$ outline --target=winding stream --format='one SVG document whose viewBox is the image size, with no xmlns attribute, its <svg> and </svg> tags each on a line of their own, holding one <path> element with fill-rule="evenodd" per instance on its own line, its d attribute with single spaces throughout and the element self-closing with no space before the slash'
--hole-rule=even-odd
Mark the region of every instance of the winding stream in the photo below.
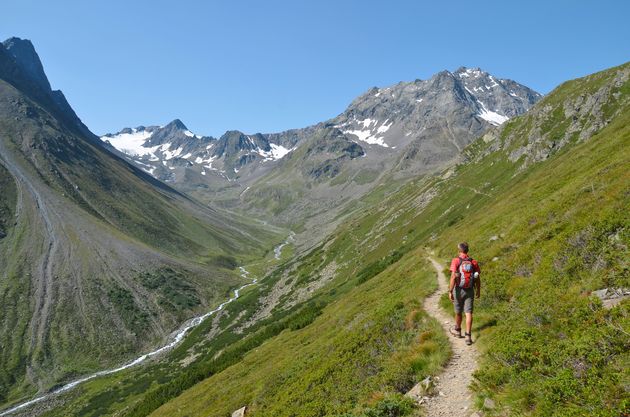
<svg viewBox="0 0 630 417">
<path fill-rule="evenodd" d="M 295 233 L 291 231 L 285 242 L 281 244 L 274 248 L 274 256 L 276 260 L 280 260 L 282 252 L 282 250 L 285 246 L 294 241 L 294 239 Z"/>
<path fill-rule="evenodd" d="M 25 402 L 6 410 L 0 412 L 0 417 L 6 416 L 40 402 L 53 396 L 70 390 L 75 387 L 83 383 L 101 376 L 105 376 L 119 372 L 137 365 L 152 357 L 171 349 L 181 342 L 189 330 L 197 326 L 209 317 L 220 311 L 227 305 L 238 299 L 242 290 L 256 284 L 258 281 L 255 277 L 251 282 L 243 285 L 234 291 L 234 295 L 230 298 L 222 303 L 216 308 L 202 315 L 191 319 L 185 326 L 180 329 L 171 342 L 155 350 L 145 354 L 119 367 L 100 371 L 68 383 L 54 390 Z M 280 259 L 282 249 L 293 240 L 294 233 L 292 231 L 288 238 L 274 249 L 275 258 Z M 243 266 L 239 267 L 242 278 L 248 278 L 249 272 Z"/>
</svg>

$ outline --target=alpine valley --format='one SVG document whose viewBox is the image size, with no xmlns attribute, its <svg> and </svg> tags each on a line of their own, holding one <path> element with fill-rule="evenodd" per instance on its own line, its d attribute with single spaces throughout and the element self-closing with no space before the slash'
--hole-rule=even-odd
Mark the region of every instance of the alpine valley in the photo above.
<svg viewBox="0 0 630 417">
<path fill-rule="evenodd" d="M 216 138 L 190 131 L 179 118 L 163 126 L 132 126 L 98 138 L 82 123 L 60 91 L 52 90 L 32 43 L 13 37 L 0 44 L 0 353 L 0 416 L 226 416 L 246 406 L 247 416 L 423 416 L 422 406 L 404 394 L 421 381 L 430 381 L 450 362 L 451 346 L 439 322 L 423 310 L 421 302 L 438 288 L 429 255 L 445 265 L 461 235 L 467 237 L 483 267 L 483 296 L 476 304 L 474 334 L 480 357 L 474 377 L 475 412 L 488 416 L 618 416 L 630 413 L 630 301 L 605 303 L 594 292 L 606 288 L 630 288 L 627 257 L 630 234 L 630 63 L 564 83 L 544 97 L 525 86 L 472 67 L 440 72 L 428 79 L 370 88 L 336 117 L 312 126 L 275 133 L 228 132 Z M 452 308 L 443 294 L 442 307 Z"/>
</svg>

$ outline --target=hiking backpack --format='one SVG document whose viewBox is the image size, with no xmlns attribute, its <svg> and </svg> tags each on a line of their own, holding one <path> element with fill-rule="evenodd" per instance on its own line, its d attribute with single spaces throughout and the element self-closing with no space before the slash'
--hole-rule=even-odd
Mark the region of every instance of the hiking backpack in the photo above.
<svg viewBox="0 0 630 417">
<path fill-rule="evenodd" d="M 473 259 L 469 257 L 459 257 L 459 265 L 458 269 L 459 277 L 459 282 L 458 287 L 466 289 L 473 287 L 475 268 L 473 264 Z"/>
</svg>

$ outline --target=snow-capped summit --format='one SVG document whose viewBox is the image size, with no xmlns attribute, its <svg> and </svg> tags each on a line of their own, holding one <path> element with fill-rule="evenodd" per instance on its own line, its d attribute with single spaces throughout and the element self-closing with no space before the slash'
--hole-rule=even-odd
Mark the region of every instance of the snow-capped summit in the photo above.
<svg viewBox="0 0 630 417">
<path fill-rule="evenodd" d="M 502 124 L 510 118 L 523 113 L 526 110 L 535 102 L 542 97 L 540 94 L 526 87 L 511 80 L 498 78 L 478 68 L 471 68 L 461 67 L 454 72 L 454 76 L 461 82 L 468 93 L 475 98 L 478 108 L 477 115 L 483 119 L 494 125 Z"/>
<path fill-rule="evenodd" d="M 247 165 L 257 162 L 262 164 L 281 159 L 293 149 L 270 141 L 267 136 L 261 134 L 247 135 L 238 131 L 228 131 L 219 139 L 192 133 L 180 119 L 176 119 L 164 126 L 139 126 L 135 128 L 126 128 L 117 133 L 103 135 L 101 139 L 123 154 L 142 169 L 159 179 L 166 181 L 175 181 L 185 178 L 188 170 L 204 176 L 210 174 L 219 176 L 224 179 L 230 180 Z"/>
<path fill-rule="evenodd" d="M 219 138 L 199 135 L 190 131 L 182 121 L 177 119 L 164 126 L 137 127 L 102 137 L 114 147 L 125 154 L 139 166 L 157 178 L 180 185 L 186 190 L 193 186 L 215 190 L 213 182 L 218 180 L 219 189 L 228 189 L 237 184 L 246 187 L 275 167 L 302 167 L 301 175 L 320 179 L 334 176 L 345 164 L 362 165 L 366 169 L 391 163 L 406 174 L 424 172 L 448 160 L 485 131 L 527 111 L 542 96 L 534 91 L 513 81 L 496 77 L 479 68 L 462 67 L 453 72 L 442 71 L 425 80 L 416 80 L 383 87 L 374 87 L 355 99 L 340 116 L 313 126 L 272 134 L 246 134 L 237 130 L 228 131 Z M 291 159 L 295 163 L 280 164 L 286 158 Z M 303 152 L 291 152 L 306 144 Z M 225 181 L 230 182 L 230 187 L 225 187 Z"/>
</svg>

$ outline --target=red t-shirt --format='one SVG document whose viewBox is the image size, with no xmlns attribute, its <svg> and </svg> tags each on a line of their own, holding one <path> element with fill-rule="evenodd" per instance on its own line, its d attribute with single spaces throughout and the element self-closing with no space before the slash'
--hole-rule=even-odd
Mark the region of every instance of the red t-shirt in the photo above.
<svg viewBox="0 0 630 417">
<path fill-rule="evenodd" d="M 458 269 L 460 265 L 460 258 L 465 258 L 470 256 L 468 255 L 460 252 L 459 257 L 455 258 L 453 258 L 451 263 L 450 270 L 452 272 L 458 272 Z M 473 259 L 471 263 L 472 263 L 475 272 L 479 272 L 480 274 L 480 269 L 478 264 L 476 260 Z"/>
</svg>

